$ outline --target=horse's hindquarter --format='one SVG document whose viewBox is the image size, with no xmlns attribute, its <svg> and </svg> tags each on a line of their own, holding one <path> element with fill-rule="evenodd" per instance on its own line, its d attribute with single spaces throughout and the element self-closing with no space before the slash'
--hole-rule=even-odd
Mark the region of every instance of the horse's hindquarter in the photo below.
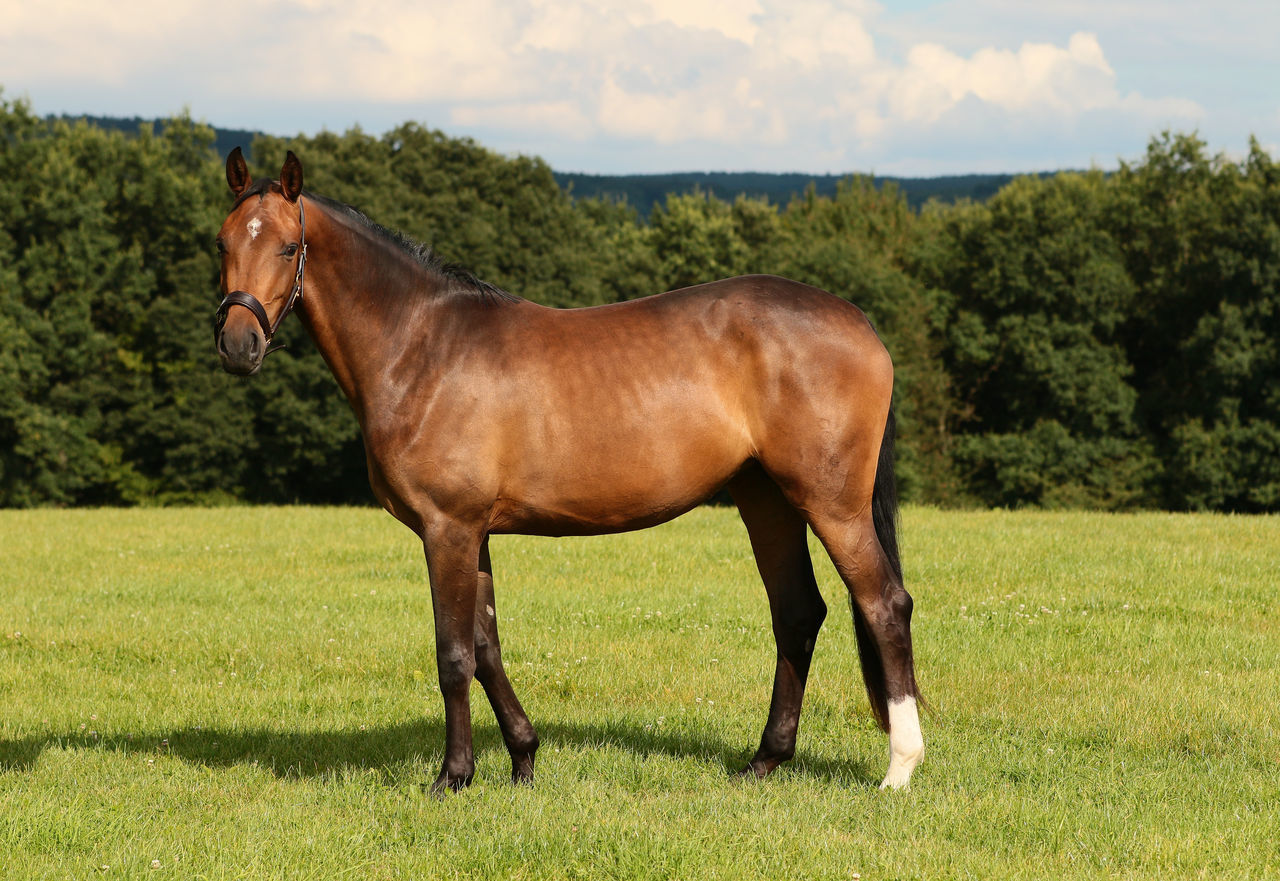
<svg viewBox="0 0 1280 881">
<path fill-rule="evenodd" d="M 491 468 L 498 486 L 491 531 L 564 533 L 617 531 L 662 523 L 704 500 L 766 446 L 794 448 L 783 455 L 824 458 L 823 445 L 847 444 L 848 407 L 859 377 L 884 352 L 860 312 L 830 295 L 780 279 L 754 277 L 730 280 L 614 306 L 577 310 L 527 309 L 507 329 L 487 414 L 474 414 L 490 436 L 490 463 L 474 463 L 479 470 Z"/>
</svg>

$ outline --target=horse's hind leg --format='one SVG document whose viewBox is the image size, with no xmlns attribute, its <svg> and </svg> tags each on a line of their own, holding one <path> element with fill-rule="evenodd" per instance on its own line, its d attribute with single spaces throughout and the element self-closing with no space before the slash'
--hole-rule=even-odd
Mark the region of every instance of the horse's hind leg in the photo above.
<svg viewBox="0 0 1280 881">
<path fill-rule="evenodd" d="M 881 788 L 902 788 L 923 755 L 923 741 L 919 724 L 910 627 L 912 601 L 883 551 L 869 512 L 867 516 L 851 520 L 815 517 L 810 522 L 849 590 L 862 669 L 873 712 L 882 729 L 889 733 L 891 763 Z"/>
<path fill-rule="evenodd" d="M 475 638 L 476 678 L 483 687 L 491 705 L 512 760 L 512 781 L 532 784 L 535 754 L 539 744 L 539 740 L 509 681 L 502 663 L 488 541 L 487 537 L 481 545 L 475 614 Z"/>
<path fill-rule="evenodd" d="M 757 565 L 768 595 L 777 652 L 776 671 L 768 718 L 757 752 L 740 774 L 763 777 L 794 754 L 804 691 L 816 638 L 827 611 L 815 580 L 807 545 L 806 522 L 785 499 L 775 483 L 759 467 L 751 466 L 727 486 L 747 528 Z"/>
</svg>

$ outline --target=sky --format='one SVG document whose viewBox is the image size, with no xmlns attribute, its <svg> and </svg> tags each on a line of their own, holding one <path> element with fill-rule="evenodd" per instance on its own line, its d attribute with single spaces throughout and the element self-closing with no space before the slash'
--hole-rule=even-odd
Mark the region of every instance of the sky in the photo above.
<svg viewBox="0 0 1280 881">
<path fill-rule="evenodd" d="M 1275 0 L 546 0 L 225 0 L 210 4 L 179 0 L 0 0 L 0 98 L 28 100 L 35 113 L 159 117 L 185 112 L 210 124 L 287 136 L 359 128 L 377 135 L 408 120 L 476 141 L 500 153 L 542 156 L 556 170 L 616 174 L 680 171 L 788 171 L 912 176 L 1116 167 L 1120 160 L 1139 160 L 1151 138 L 1164 130 L 1198 133 L 1214 153 L 1243 156 L 1253 135 L 1274 157 L 1280 153 L 1280 3 Z"/>
</svg>

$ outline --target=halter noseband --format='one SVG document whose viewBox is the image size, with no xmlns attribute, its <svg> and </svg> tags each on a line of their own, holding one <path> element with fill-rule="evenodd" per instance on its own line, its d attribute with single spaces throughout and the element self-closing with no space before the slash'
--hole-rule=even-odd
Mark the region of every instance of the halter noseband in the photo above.
<svg viewBox="0 0 1280 881">
<path fill-rule="evenodd" d="M 298 200 L 300 226 L 301 230 L 300 235 L 298 262 L 293 286 L 285 306 L 273 322 L 269 321 L 263 303 L 247 291 L 239 290 L 229 292 L 223 299 L 214 317 L 214 334 L 216 342 L 222 331 L 230 308 L 237 305 L 247 308 L 254 314 L 263 332 L 268 347 L 262 357 L 280 348 L 284 348 L 286 344 L 270 345 L 280 324 L 293 308 L 295 304 L 303 299 L 304 276 L 307 247 L 305 239 L 305 216 L 302 197 L 300 194 Z"/>
</svg>

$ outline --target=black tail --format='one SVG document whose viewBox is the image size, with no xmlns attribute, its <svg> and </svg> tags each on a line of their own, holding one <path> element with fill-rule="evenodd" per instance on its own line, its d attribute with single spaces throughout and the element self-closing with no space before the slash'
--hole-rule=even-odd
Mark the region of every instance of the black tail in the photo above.
<svg viewBox="0 0 1280 881">
<path fill-rule="evenodd" d="M 902 571 L 897 539 L 898 507 L 896 480 L 894 470 L 895 415 L 891 404 L 887 417 L 878 460 L 872 499 L 872 516 L 874 528 L 886 561 L 897 585 L 902 585 Z M 886 679 L 879 648 L 858 606 L 850 595 L 850 601 L 863 676 L 873 715 L 882 730 L 888 731 L 889 727 Z M 909 619 L 910 598 L 902 591 L 897 591 L 894 600 L 907 603 L 906 613 Z M 919 697 L 914 678 L 914 671 L 910 671 L 909 688 L 914 696 Z"/>
<path fill-rule="evenodd" d="M 888 414 L 878 460 L 872 499 L 872 513 L 875 532 L 895 578 L 902 583 L 902 571 L 897 540 L 898 501 L 894 462 L 894 451 L 896 428 L 896 418 L 891 404 Z"/>
</svg>

